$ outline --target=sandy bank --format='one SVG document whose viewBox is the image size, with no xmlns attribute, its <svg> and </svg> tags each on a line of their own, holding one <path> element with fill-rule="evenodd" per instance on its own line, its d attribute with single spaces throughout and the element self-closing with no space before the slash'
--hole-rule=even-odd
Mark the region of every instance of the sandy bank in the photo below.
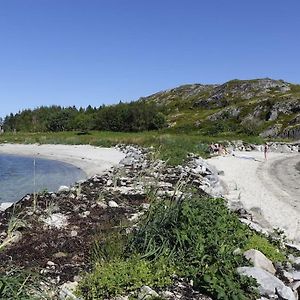
<svg viewBox="0 0 300 300">
<path fill-rule="evenodd" d="M 289 238 L 300 242 L 300 172 L 296 169 L 296 165 L 300 162 L 300 153 L 288 154 L 269 153 L 268 160 L 264 160 L 263 152 L 236 152 L 235 156 L 215 157 L 209 160 L 209 163 L 213 165 L 219 170 L 223 170 L 225 174 L 221 177 L 227 188 L 227 193 L 226 197 L 233 202 L 242 202 L 245 208 L 253 212 L 262 225 L 271 228 L 279 228 L 283 229 Z"/>
<path fill-rule="evenodd" d="M 88 178 L 96 174 L 100 174 L 105 170 L 119 163 L 120 160 L 126 156 L 123 153 L 113 148 L 103 148 L 86 145 L 51 145 L 47 144 L 43 145 L 33 144 L 28 145 L 18 144 L 0 144 L 0 154 L 10 154 L 36 157 L 60 161 L 72 164 L 81 169 L 86 173 Z"/>
</svg>

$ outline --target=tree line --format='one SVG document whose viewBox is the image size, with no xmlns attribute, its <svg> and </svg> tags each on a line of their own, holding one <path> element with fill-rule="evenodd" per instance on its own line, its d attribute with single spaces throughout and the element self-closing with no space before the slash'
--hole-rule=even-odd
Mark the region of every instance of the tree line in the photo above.
<svg viewBox="0 0 300 300">
<path fill-rule="evenodd" d="M 38 132 L 55 131 L 53 132 L 64 131 L 70 131 L 74 130 L 79 131 L 98 130 L 134 132 L 139 131 L 156 130 L 166 126 L 166 121 L 165 117 L 155 104 L 148 103 L 144 101 L 137 101 L 139 102 L 123 103 L 121 102 L 116 105 L 107 106 L 103 105 L 97 108 L 89 106 L 85 108 L 65 107 L 55 105 L 51 106 L 42 106 L 32 110 L 26 109 L 20 112 L 6 116 L 3 121 L 3 125 L 4 131 L 15 131 Z"/>
</svg>

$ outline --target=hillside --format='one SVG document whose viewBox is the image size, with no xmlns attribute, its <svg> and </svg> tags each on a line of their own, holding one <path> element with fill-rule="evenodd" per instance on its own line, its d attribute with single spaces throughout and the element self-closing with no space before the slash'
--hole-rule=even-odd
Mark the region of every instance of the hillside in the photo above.
<svg viewBox="0 0 300 300">
<path fill-rule="evenodd" d="M 180 86 L 176 88 L 160 92 L 146 97 L 140 98 L 140 101 L 144 101 L 157 104 L 162 110 L 167 117 L 169 126 L 175 130 L 193 130 L 197 129 L 200 133 L 212 135 L 217 134 L 223 134 L 235 132 L 255 135 L 259 134 L 263 137 L 278 137 L 295 139 L 300 137 L 300 85 L 296 85 L 280 80 L 266 79 L 244 80 L 233 80 L 220 85 L 209 85 L 193 84 Z"/>
</svg>

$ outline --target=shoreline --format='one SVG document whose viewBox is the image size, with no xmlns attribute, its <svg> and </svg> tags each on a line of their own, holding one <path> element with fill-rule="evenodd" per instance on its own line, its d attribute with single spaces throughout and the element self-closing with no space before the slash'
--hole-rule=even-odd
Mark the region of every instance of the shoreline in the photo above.
<svg viewBox="0 0 300 300">
<path fill-rule="evenodd" d="M 300 226 L 300 188 L 299 184 L 300 180 L 300 174 L 297 170 L 296 166 L 300 165 L 300 155 L 297 153 L 290 154 L 274 153 L 272 152 L 268 153 L 268 160 L 264 160 L 264 156 L 263 152 L 254 151 L 250 152 L 235 152 L 235 156 L 214 157 L 207 161 L 220 171 L 224 171 L 224 175 L 220 175 L 220 179 L 225 183 L 227 189 L 225 197 L 229 200 L 230 205 L 241 205 L 253 214 L 254 221 L 263 227 L 268 229 L 279 228 L 284 230 L 287 238 L 300 242 L 300 234 L 299 230 Z"/>
<path fill-rule="evenodd" d="M 33 157 L 58 161 L 72 165 L 77 168 L 81 169 L 85 174 L 85 180 L 95 175 L 100 175 L 108 169 L 118 164 L 125 156 L 125 154 L 114 148 L 105 148 L 86 145 L 72 145 L 50 144 L 41 144 L 43 145 L 35 144 L 0 144 L 0 154 L 14 155 L 18 156 Z M 4 210 L 13 204 L 15 202 L 4 202 L 0 204 L 0 211 Z"/>
<path fill-rule="evenodd" d="M 10 154 L 14 155 L 35 157 L 59 161 L 71 164 L 86 173 L 86 177 L 88 178 L 94 175 L 103 173 L 104 171 L 113 166 L 118 164 L 125 156 L 125 154 L 114 148 L 106 148 L 87 145 L 73 145 L 51 144 L 0 144 L 0 154 Z"/>
</svg>

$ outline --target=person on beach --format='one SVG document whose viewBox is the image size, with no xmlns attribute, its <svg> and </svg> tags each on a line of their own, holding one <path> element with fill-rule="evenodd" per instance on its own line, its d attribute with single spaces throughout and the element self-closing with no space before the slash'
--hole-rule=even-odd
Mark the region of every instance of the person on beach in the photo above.
<svg viewBox="0 0 300 300">
<path fill-rule="evenodd" d="M 224 156 L 226 153 L 224 146 L 221 144 L 220 144 L 218 149 L 218 153 L 220 156 Z"/>
<path fill-rule="evenodd" d="M 264 149 L 264 155 L 266 161 L 267 159 L 268 145 L 267 143 L 266 143 L 265 142 Z"/>
</svg>

